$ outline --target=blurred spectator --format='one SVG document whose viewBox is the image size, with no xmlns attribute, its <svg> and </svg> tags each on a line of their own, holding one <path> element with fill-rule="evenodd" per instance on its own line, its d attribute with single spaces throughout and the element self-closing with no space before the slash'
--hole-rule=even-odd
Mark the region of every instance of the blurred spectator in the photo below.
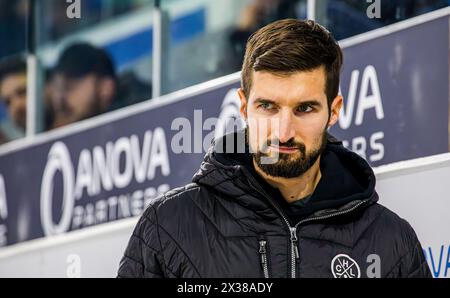
<svg viewBox="0 0 450 298">
<path fill-rule="evenodd" d="M 129 105 L 147 99 L 151 98 L 151 87 L 137 79 L 133 73 L 129 72 L 120 80 L 116 74 L 113 61 L 105 50 L 83 43 L 78 43 L 70 46 L 62 53 L 49 81 L 48 94 L 53 116 L 53 123 L 49 128 L 56 128 Z"/>
<path fill-rule="evenodd" d="M 62 53 L 50 79 L 50 88 L 49 92 L 50 100 L 54 114 L 52 129 L 100 114 L 110 110 L 116 98 L 118 90 L 118 84 L 113 63 L 110 57 L 104 50 L 85 44 L 73 44 Z"/>
<path fill-rule="evenodd" d="M 0 144 L 25 136 L 27 116 L 27 76 L 25 59 L 21 56 L 15 55 L 17 56 L 12 56 L 0 62 L 0 102 L 5 108 L 6 106 L 7 115 L 6 119 L 0 119 Z M 45 110 L 44 129 L 47 129 L 53 122 L 53 118 L 52 108 L 48 101 L 48 95 L 49 90 L 48 86 L 44 86 L 44 97 L 45 101 L 44 108 Z"/>
<path fill-rule="evenodd" d="M 0 99 L 7 108 L 8 114 L 10 119 L 17 128 L 24 134 L 26 126 L 26 96 L 27 90 L 26 79 L 26 64 L 21 57 L 15 57 L 6 60 L 0 64 Z"/>
</svg>

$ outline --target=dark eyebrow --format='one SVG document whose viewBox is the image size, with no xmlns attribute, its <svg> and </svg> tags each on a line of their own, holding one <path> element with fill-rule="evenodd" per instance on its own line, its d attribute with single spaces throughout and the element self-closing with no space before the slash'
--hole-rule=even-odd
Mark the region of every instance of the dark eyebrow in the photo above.
<svg viewBox="0 0 450 298">
<path fill-rule="evenodd" d="M 298 107 L 299 106 L 304 105 L 308 105 L 312 106 L 321 107 L 322 105 L 318 100 L 312 99 L 313 100 L 300 101 L 296 103 Z M 277 105 L 277 102 L 274 101 L 269 99 L 261 98 L 256 98 L 254 101 L 255 104 L 260 103 L 268 103 L 272 104 Z"/>
<path fill-rule="evenodd" d="M 272 100 L 263 98 L 256 98 L 254 101 L 255 104 L 260 103 L 267 103 L 276 104 L 276 102 Z"/>
<path fill-rule="evenodd" d="M 304 105 L 308 105 L 313 106 L 320 107 L 323 105 L 317 100 L 306 100 L 308 101 L 303 101 L 298 103 L 299 106 Z"/>
</svg>

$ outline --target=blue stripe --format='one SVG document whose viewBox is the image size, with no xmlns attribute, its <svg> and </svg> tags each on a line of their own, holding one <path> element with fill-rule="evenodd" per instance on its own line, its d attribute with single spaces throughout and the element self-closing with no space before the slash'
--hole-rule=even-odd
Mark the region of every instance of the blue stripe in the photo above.
<svg viewBox="0 0 450 298">
<path fill-rule="evenodd" d="M 206 18 L 205 13 L 205 9 L 201 9 L 197 11 L 174 20 L 171 24 L 171 40 L 173 45 L 176 45 L 184 41 L 192 38 L 195 36 L 204 32 L 206 28 L 205 20 Z"/>
<path fill-rule="evenodd" d="M 153 29 L 151 28 L 136 33 L 125 38 L 106 45 L 104 47 L 112 57 L 118 70 L 142 57 L 151 55 L 153 46 L 152 39 Z M 204 8 L 182 16 L 172 21 L 170 25 L 171 42 L 171 46 L 175 46 L 204 32 L 206 27 L 205 20 L 205 9 Z"/>
<path fill-rule="evenodd" d="M 117 69 L 119 69 L 125 65 L 130 63 L 139 58 L 146 55 L 150 55 L 152 47 L 152 29 L 140 32 L 126 38 L 104 46 L 104 47 L 112 57 Z"/>
</svg>

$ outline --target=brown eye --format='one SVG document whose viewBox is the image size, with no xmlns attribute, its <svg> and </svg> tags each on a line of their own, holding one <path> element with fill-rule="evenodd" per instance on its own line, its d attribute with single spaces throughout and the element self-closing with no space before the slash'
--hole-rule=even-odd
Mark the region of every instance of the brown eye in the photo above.
<svg viewBox="0 0 450 298">
<path fill-rule="evenodd" d="M 258 106 L 261 108 L 265 110 L 270 110 L 274 108 L 273 104 L 269 103 L 262 103 Z"/>
<path fill-rule="evenodd" d="M 300 105 L 297 110 L 299 112 L 304 113 L 308 113 L 312 111 L 314 109 L 310 106 L 312 105 L 304 104 L 306 105 Z"/>
</svg>

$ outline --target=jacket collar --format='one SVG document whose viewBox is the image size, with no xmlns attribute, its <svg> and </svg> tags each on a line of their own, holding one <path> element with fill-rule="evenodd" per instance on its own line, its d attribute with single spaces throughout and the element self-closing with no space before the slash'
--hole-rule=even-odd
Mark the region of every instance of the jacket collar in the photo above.
<svg viewBox="0 0 450 298">
<path fill-rule="evenodd" d="M 328 133 L 326 148 L 321 158 L 321 164 L 322 178 L 315 190 L 311 202 L 317 202 L 311 217 L 321 217 L 335 213 L 343 213 L 347 210 L 352 210 L 355 206 L 360 207 L 369 205 L 377 201 L 378 197 L 375 191 L 375 176 L 371 168 L 363 158 L 343 147 L 342 143 Z M 273 217 L 273 206 L 258 188 L 257 181 L 248 168 L 248 164 L 252 160 L 247 148 L 246 153 L 219 153 L 217 148 L 225 144 L 227 138 L 234 137 L 236 141 L 243 139 L 238 135 L 245 132 L 240 131 L 225 136 L 213 143 L 206 155 L 199 169 L 193 178 L 193 182 L 212 188 L 217 192 L 232 198 L 238 203 L 262 215 Z"/>
</svg>

